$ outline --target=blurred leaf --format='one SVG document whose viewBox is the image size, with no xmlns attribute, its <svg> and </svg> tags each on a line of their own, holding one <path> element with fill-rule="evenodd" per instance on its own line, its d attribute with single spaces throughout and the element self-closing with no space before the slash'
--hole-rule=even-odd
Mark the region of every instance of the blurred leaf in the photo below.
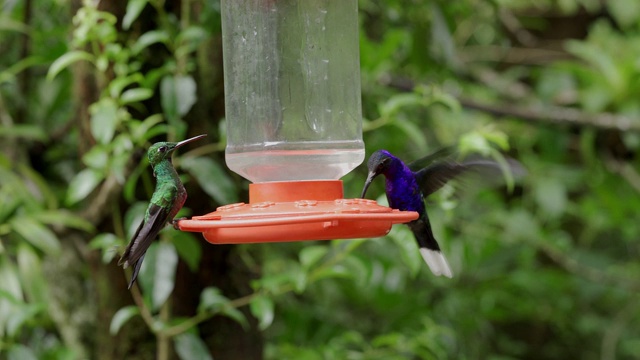
<svg viewBox="0 0 640 360">
<path fill-rule="evenodd" d="M 38 198 L 42 198 L 42 205 L 49 208 L 58 208 L 58 195 L 51 186 L 49 181 L 43 177 L 43 175 L 27 164 L 21 163 L 17 165 L 19 174 L 25 178 L 22 181 L 25 187 L 29 187 L 29 192 Z"/>
<path fill-rule="evenodd" d="M 153 282 L 152 305 L 156 309 L 162 306 L 174 289 L 176 270 L 178 260 L 178 256 L 175 248 L 172 243 L 160 242 L 155 259 L 155 262 L 151 264 L 155 267 Z"/>
<path fill-rule="evenodd" d="M 172 242 L 176 249 L 178 254 L 189 267 L 190 270 L 195 273 L 199 269 L 202 252 L 201 246 L 198 241 L 192 234 L 185 232 L 175 232 L 172 236 Z"/>
<path fill-rule="evenodd" d="M 333 278 L 352 278 L 353 276 L 345 265 L 340 263 L 341 264 L 336 264 L 330 267 L 322 267 L 313 272 L 313 280 L 316 281 L 324 279 Z M 302 293 L 306 289 L 307 283 L 307 278 L 305 273 L 301 272 L 296 274 L 293 276 L 295 292 Z"/>
<path fill-rule="evenodd" d="M 117 77 L 110 82 L 108 86 L 108 91 L 111 98 L 115 99 L 120 97 L 124 90 L 124 89 L 133 84 L 139 83 L 144 81 L 144 76 L 139 73 L 135 73 L 128 76 L 121 76 Z"/>
<path fill-rule="evenodd" d="M 120 98 L 120 103 L 124 105 L 132 103 L 140 102 L 148 99 L 153 96 L 153 92 L 151 89 L 139 88 L 132 88 L 134 89 L 125 90 L 122 94 Z"/>
<path fill-rule="evenodd" d="M 122 308 L 117 311 L 114 315 L 111 322 L 109 330 L 111 335 L 115 336 L 119 331 L 123 325 L 133 317 L 140 314 L 140 311 L 138 307 L 134 305 L 130 305 Z"/>
<path fill-rule="evenodd" d="M 105 98 L 91 105 L 89 109 L 91 116 L 91 132 L 93 136 L 99 143 L 106 144 L 112 140 L 114 136 L 116 128 L 120 120 L 118 113 L 118 106 L 114 100 L 109 98 Z"/>
<path fill-rule="evenodd" d="M 48 255 L 56 255 L 60 253 L 61 247 L 59 240 L 53 232 L 45 226 L 28 216 L 19 216 L 21 217 L 16 217 L 11 220 L 11 225 L 15 232 L 21 235 L 28 242 Z"/>
<path fill-rule="evenodd" d="M 177 40 L 180 42 L 196 42 L 204 39 L 208 34 L 206 30 L 202 27 L 198 26 L 190 26 L 179 33 Z"/>
<path fill-rule="evenodd" d="M 114 150 L 112 155 L 110 157 L 110 165 L 109 169 L 112 176 L 116 178 L 119 184 L 125 183 L 127 174 L 127 165 L 131 158 L 131 153 L 134 149 L 133 143 L 131 137 L 127 134 L 119 133 L 111 143 Z"/>
<path fill-rule="evenodd" d="M 11 31 L 20 32 L 28 35 L 30 29 L 27 25 L 19 21 L 17 21 L 8 16 L 10 13 L 7 11 L 0 14 L 0 31 Z"/>
<path fill-rule="evenodd" d="M 4 126 L 0 127 L 0 137 L 5 138 L 18 138 L 26 140 L 37 141 L 44 141 L 48 138 L 41 126 L 32 125 L 28 124 L 15 124 L 10 126 Z"/>
<path fill-rule="evenodd" d="M 286 287 L 292 283 L 292 281 L 290 273 L 277 273 L 273 274 L 265 274 L 259 279 L 252 281 L 252 287 L 256 290 L 263 290 L 268 293 L 279 293 L 280 289 Z M 300 269 L 297 270 L 300 271 Z"/>
<path fill-rule="evenodd" d="M 85 165 L 91 168 L 98 170 L 103 170 L 106 168 L 109 161 L 109 157 L 110 153 L 108 145 L 96 145 L 83 155 L 82 159 Z"/>
<path fill-rule="evenodd" d="M 125 233 L 128 239 L 132 238 L 136 231 L 140 225 L 144 220 L 145 215 L 148 204 L 147 202 L 138 201 L 130 206 L 128 210 L 125 213 L 124 219 Z"/>
<path fill-rule="evenodd" d="M 567 203 L 567 199 L 566 190 L 562 183 L 553 177 L 547 177 L 540 179 L 536 182 L 535 191 L 535 195 L 537 203 L 542 209 L 546 215 L 552 218 L 555 218 L 561 215 L 565 210 Z"/>
<path fill-rule="evenodd" d="M 637 25 L 640 20 L 640 2 L 633 0 L 610 0 L 606 2 L 607 8 L 613 16 L 617 23 L 623 28 L 629 27 L 633 25 Z"/>
<path fill-rule="evenodd" d="M 349 255 L 345 257 L 342 263 L 347 269 L 352 278 L 355 280 L 358 285 L 362 286 L 367 283 L 371 272 L 369 267 L 365 261 L 359 257 L 353 254 L 349 254 Z"/>
<path fill-rule="evenodd" d="M 199 26 L 195 26 L 191 25 L 179 33 L 176 39 L 178 46 L 175 51 L 177 57 L 189 55 L 192 52 L 196 50 L 198 46 L 208 35 L 207 31 L 203 28 Z"/>
<path fill-rule="evenodd" d="M 227 174 L 217 162 L 210 158 L 204 157 L 190 157 L 181 159 L 180 165 L 194 176 L 203 190 L 215 200 L 218 204 L 228 204 L 238 202 L 236 187 Z"/>
<path fill-rule="evenodd" d="M 399 56 L 399 49 L 404 49 L 410 47 L 411 40 L 411 35 L 406 29 L 392 28 L 388 28 L 385 32 L 385 36 L 380 39 L 372 41 L 365 36 L 361 36 L 360 42 L 361 54 L 361 66 L 365 75 L 368 72 L 375 74 L 381 73 L 388 70 L 394 66 Z"/>
<path fill-rule="evenodd" d="M 149 0 L 130 0 L 127 4 L 126 11 L 122 21 L 122 26 L 124 30 L 129 30 L 134 21 L 139 17 L 144 8 L 147 4 Z"/>
<path fill-rule="evenodd" d="M 502 219 L 505 229 L 505 234 L 504 239 L 511 242 L 521 240 L 538 241 L 546 237 L 541 236 L 541 230 L 538 220 L 530 213 L 523 209 L 518 209 L 520 210 L 513 211 L 507 214 Z"/>
<path fill-rule="evenodd" d="M 20 344 L 16 344 L 9 347 L 7 355 L 7 360 L 38 360 L 38 358 L 32 349 Z"/>
<path fill-rule="evenodd" d="M 161 80 L 160 89 L 162 107 L 169 121 L 173 122 L 178 120 L 188 113 L 191 108 L 195 103 L 197 99 L 195 80 L 189 76 L 179 76 L 167 75 Z"/>
<path fill-rule="evenodd" d="M 596 70 L 600 71 L 611 87 L 609 90 L 613 90 L 615 94 L 620 89 L 624 83 L 624 79 L 620 69 L 617 67 L 613 57 L 609 54 L 598 47 L 592 44 L 586 42 L 575 40 L 566 41 L 566 47 L 567 51 L 592 65 Z"/>
<path fill-rule="evenodd" d="M 490 153 L 490 148 L 489 144 L 484 137 L 477 133 L 468 133 L 463 136 L 459 141 L 459 149 L 462 154 L 468 154 L 472 153 L 477 152 L 486 156 Z"/>
<path fill-rule="evenodd" d="M 415 123 L 399 119 L 393 122 L 392 124 L 402 130 L 405 134 L 413 143 L 416 149 L 416 151 L 421 153 L 426 152 L 428 148 L 426 140 L 421 130 Z"/>
<path fill-rule="evenodd" d="M 339 249 L 336 251 L 342 251 L 348 253 L 353 251 L 367 241 L 367 239 L 353 239 L 349 240 L 337 240 L 331 241 L 331 246 L 335 249 Z M 377 203 L 382 204 L 378 198 Z M 381 196 L 386 199 L 386 194 Z"/>
<path fill-rule="evenodd" d="M 162 241 L 154 241 L 146 252 L 138 278 L 138 282 L 144 290 L 145 301 L 154 312 L 161 307 L 167 300 L 174 288 L 175 282 L 175 274 L 177 265 L 178 257 L 177 253 L 173 244 Z"/>
<path fill-rule="evenodd" d="M 230 300 L 222 294 L 218 288 L 213 287 L 209 287 L 202 290 L 200 301 L 198 308 L 198 312 L 203 312 L 207 311 L 222 314 L 234 320 L 247 329 L 249 325 L 247 320 L 243 313 L 230 305 Z"/>
<path fill-rule="evenodd" d="M 92 232 L 96 230 L 93 224 L 81 217 L 67 210 L 59 209 L 59 210 L 42 211 L 33 215 L 35 219 L 45 224 L 52 225 L 62 226 L 87 232 Z"/>
<path fill-rule="evenodd" d="M 165 44 L 169 42 L 170 39 L 168 34 L 163 30 L 154 30 L 143 33 L 137 40 L 131 49 L 134 54 L 136 54 L 140 52 L 149 46 L 156 43 L 161 43 Z"/>
<path fill-rule="evenodd" d="M 260 330 L 264 330 L 269 327 L 272 323 L 274 319 L 274 308 L 275 306 L 272 300 L 268 297 L 264 295 L 260 295 L 255 297 L 251 300 L 250 307 L 251 313 L 257 318 L 259 322 L 258 327 Z"/>
<path fill-rule="evenodd" d="M 456 97 L 442 90 L 440 87 L 431 85 L 416 85 L 414 91 L 417 93 L 422 95 L 427 100 L 425 104 L 430 104 L 437 103 L 441 104 L 447 107 L 451 112 L 458 113 L 461 111 L 461 106 L 459 102 Z"/>
<path fill-rule="evenodd" d="M 382 105 L 381 105 L 379 110 L 381 117 L 391 117 L 395 114 L 401 110 L 406 107 L 413 106 L 419 106 L 424 105 L 424 100 L 422 96 L 416 93 L 401 93 L 393 96 Z"/>
<path fill-rule="evenodd" d="M 89 243 L 89 248 L 103 251 L 102 252 L 102 259 L 103 263 L 110 263 L 117 254 L 117 250 L 116 247 L 121 244 L 121 240 L 115 235 L 111 233 L 101 233 L 92 239 Z"/>
<path fill-rule="evenodd" d="M 94 56 L 84 51 L 74 50 L 75 51 L 70 51 L 64 54 L 54 61 L 49 68 L 47 75 L 47 80 L 51 81 L 63 70 L 72 64 L 78 61 L 84 60 L 93 62 L 95 60 Z"/>
<path fill-rule="evenodd" d="M 482 134 L 489 142 L 495 145 L 500 149 L 504 151 L 509 150 L 509 146 L 508 137 L 504 132 L 495 130 L 485 131 Z"/>
<path fill-rule="evenodd" d="M 395 226 L 388 235 L 399 248 L 400 257 L 402 261 L 410 270 L 411 276 L 416 276 L 418 273 L 423 263 L 423 260 L 421 256 L 414 236 L 410 229 L 406 226 Z"/>
<path fill-rule="evenodd" d="M 21 282 L 24 291 L 29 301 L 33 303 L 39 303 L 43 304 L 47 302 L 47 284 L 43 275 L 40 259 L 32 248 L 24 243 L 20 243 L 18 247 L 17 259 Z"/>
<path fill-rule="evenodd" d="M 497 146 L 503 150 L 509 150 L 508 137 L 503 132 L 494 130 L 488 130 L 484 129 L 484 130 L 468 132 L 461 137 L 458 145 L 460 153 L 464 156 L 475 153 L 485 156 L 491 156 L 496 152 L 492 145 L 492 144 Z"/>
<path fill-rule="evenodd" d="M 134 169 L 128 176 L 124 185 L 123 194 L 124 197 L 127 202 L 134 202 L 136 199 L 136 194 L 138 183 L 142 176 L 146 176 L 146 174 L 142 174 L 146 171 L 152 171 L 148 167 L 148 161 L 143 159 Z M 146 203 L 144 206 L 146 207 Z"/>
<path fill-rule="evenodd" d="M 200 302 L 198 306 L 198 312 L 210 311 L 219 309 L 225 304 L 229 302 L 228 298 L 221 294 L 221 292 L 218 288 L 212 287 L 206 287 L 202 292 L 200 296 Z"/>
<path fill-rule="evenodd" d="M 229 306 L 226 306 L 221 309 L 220 313 L 230 318 L 240 324 L 245 331 L 247 331 L 250 327 L 247 319 L 245 315 L 240 311 L 237 308 Z"/>
<path fill-rule="evenodd" d="M 18 306 L 14 307 L 8 319 L 6 327 L 7 327 L 7 332 L 9 336 L 14 336 L 19 333 L 19 332 L 25 323 L 32 321 L 38 314 L 42 313 L 45 309 L 44 303 L 31 304 L 25 303 Z"/>
<path fill-rule="evenodd" d="M 209 353 L 207 346 L 198 336 L 192 333 L 184 333 L 174 337 L 174 344 L 175 350 L 181 360 L 213 360 L 213 357 Z"/>
<path fill-rule="evenodd" d="M 294 289 L 295 292 L 300 294 L 304 292 L 308 284 L 308 280 L 309 280 L 306 272 L 297 270 L 298 271 L 292 271 L 289 275 L 292 281 Z"/>
<path fill-rule="evenodd" d="M 0 275 L 3 280 L 0 284 L 0 288 L 3 292 L 0 296 L 0 324 L 3 318 L 6 318 L 7 314 L 7 307 L 2 305 L 7 305 L 5 301 L 12 302 L 16 302 L 23 299 L 23 294 L 18 272 L 13 264 L 9 261 L 7 257 L 0 257 Z M 0 333 L 2 331 L 2 327 L 0 325 Z"/>
<path fill-rule="evenodd" d="M 140 140 L 148 140 L 152 136 L 158 135 L 151 132 L 154 127 L 159 128 L 155 125 L 162 123 L 163 119 L 162 115 L 158 114 L 150 116 L 144 120 L 137 126 L 132 131 L 133 138 L 139 142 L 143 142 Z"/>
<path fill-rule="evenodd" d="M 328 251 L 328 247 L 320 245 L 315 245 L 313 246 L 308 246 L 302 249 L 299 255 L 300 261 L 303 268 L 307 270 L 314 266 L 318 261 L 326 255 Z"/>
<path fill-rule="evenodd" d="M 456 55 L 456 45 L 454 39 L 448 26 L 447 21 L 441 9 L 436 2 L 432 2 L 430 9 L 432 15 L 431 30 L 431 44 L 432 52 L 436 53 L 440 57 L 451 66 L 457 68 L 458 62 Z"/>
<path fill-rule="evenodd" d="M 104 178 L 103 174 L 93 169 L 88 168 L 83 170 L 72 179 L 67 192 L 66 202 L 68 205 L 72 205 L 86 198 L 100 183 Z"/>
</svg>

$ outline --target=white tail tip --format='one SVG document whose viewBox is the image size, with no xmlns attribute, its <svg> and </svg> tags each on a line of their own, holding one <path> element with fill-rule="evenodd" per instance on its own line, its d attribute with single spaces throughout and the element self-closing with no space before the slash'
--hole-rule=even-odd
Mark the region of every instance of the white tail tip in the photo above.
<svg viewBox="0 0 640 360">
<path fill-rule="evenodd" d="M 443 275 L 450 278 L 454 277 L 448 263 L 444 255 L 440 251 L 436 251 L 425 248 L 420 248 L 420 253 L 434 275 L 439 276 Z"/>
</svg>

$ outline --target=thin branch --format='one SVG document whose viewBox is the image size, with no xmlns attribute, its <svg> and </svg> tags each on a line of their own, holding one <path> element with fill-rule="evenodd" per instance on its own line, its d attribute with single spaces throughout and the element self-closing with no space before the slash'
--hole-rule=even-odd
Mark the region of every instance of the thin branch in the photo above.
<svg viewBox="0 0 640 360">
<path fill-rule="evenodd" d="M 640 174 L 635 170 L 633 166 L 625 162 L 619 161 L 610 156 L 608 156 L 605 162 L 606 167 L 611 171 L 617 173 L 621 176 L 638 192 L 640 192 Z"/>
<path fill-rule="evenodd" d="M 515 105 L 503 102 L 495 105 L 460 96 L 456 96 L 457 99 L 464 108 L 478 111 L 490 114 L 498 118 L 506 117 L 510 117 L 531 122 L 537 122 L 558 125 L 573 125 L 603 129 L 611 129 L 623 131 L 640 131 L 640 118 L 632 118 L 627 116 L 610 113 L 601 113 L 593 114 L 585 112 L 575 108 L 555 106 L 539 106 L 533 107 L 521 105 Z M 416 85 L 412 80 L 406 78 L 394 77 L 387 77 L 381 80 L 384 85 L 406 92 L 413 91 Z"/>
<path fill-rule="evenodd" d="M 496 45 L 475 45 L 471 46 L 467 46 L 459 52 L 460 57 L 465 63 L 478 62 L 498 62 L 507 64 L 526 65 L 546 65 L 557 61 L 571 59 L 572 57 L 566 52 L 552 49 L 534 48 L 507 47 Z"/>
<path fill-rule="evenodd" d="M 159 332 L 164 336 L 168 338 L 178 335 L 205 321 L 206 321 L 215 316 L 220 314 L 220 311 L 213 311 L 209 312 L 205 312 L 199 313 L 192 317 L 174 326 L 166 328 Z M 260 293 L 256 292 L 245 296 L 240 298 L 235 299 L 229 302 L 228 305 L 234 308 L 237 308 L 245 306 L 249 304 L 253 298 L 254 298 Z"/>
<path fill-rule="evenodd" d="M 595 283 L 608 284 L 620 287 L 632 292 L 636 292 L 640 290 L 640 283 L 637 279 L 630 277 L 624 277 L 620 275 L 616 275 L 593 267 L 587 266 L 579 262 L 575 259 L 551 247 L 551 246 L 540 243 L 536 243 L 535 245 L 555 262 L 564 268 L 568 271 L 576 274 Z"/>
<path fill-rule="evenodd" d="M 157 360 L 168 360 L 170 356 L 170 343 L 171 337 L 166 335 L 164 332 L 160 331 L 156 333 L 157 343 Z M 160 314 L 159 314 L 161 322 L 165 325 L 170 319 L 170 310 L 169 299 L 160 307 Z"/>
<path fill-rule="evenodd" d="M 619 340 L 622 335 L 627 324 L 631 319 L 636 310 L 637 312 L 638 296 L 635 296 L 620 310 L 613 320 L 612 324 L 606 327 L 602 338 L 601 353 L 601 360 L 611 360 L 616 359 L 616 346 Z"/>
<path fill-rule="evenodd" d="M 506 79 L 497 72 L 492 69 L 480 66 L 473 68 L 469 71 L 469 76 L 489 88 L 496 91 L 500 96 L 508 99 L 521 100 L 531 96 L 532 92 L 531 86 L 522 82 L 511 79 Z"/>
<path fill-rule="evenodd" d="M 131 293 L 134 301 L 140 311 L 140 314 L 143 320 L 147 325 L 150 330 L 155 333 L 155 321 L 151 313 L 148 308 L 145 304 L 141 293 L 137 284 L 137 282 L 131 289 Z"/>
<path fill-rule="evenodd" d="M 109 201 L 116 198 L 116 195 L 121 191 L 122 187 L 114 175 L 110 175 L 102 184 L 94 199 L 87 204 L 88 208 L 83 211 L 81 215 L 83 218 L 93 224 L 99 224 L 104 217 L 111 211 L 111 206 L 109 206 Z"/>
<path fill-rule="evenodd" d="M 118 194 L 122 191 L 123 185 L 120 183 L 115 175 L 111 174 L 107 178 L 101 185 L 96 194 L 87 204 L 87 208 L 79 212 L 81 217 L 85 220 L 95 225 L 99 224 L 111 211 L 112 209 L 110 202 L 118 198 Z M 135 164 L 134 165 L 135 156 L 133 156 L 129 159 L 124 172 L 125 178 L 130 175 Z"/>
<path fill-rule="evenodd" d="M 533 34 L 523 27 L 519 19 L 510 11 L 504 8 L 499 10 L 498 16 L 501 22 L 508 31 L 514 36 L 517 41 L 523 45 L 529 47 L 533 47 L 537 45 L 538 40 Z"/>
<path fill-rule="evenodd" d="M 512 117 L 528 121 L 562 125 L 574 125 L 591 127 L 603 129 L 613 129 L 623 131 L 640 131 L 640 119 L 609 113 L 590 114 L 574 108 L 553 106 L 541 107 L 528 107 L 506 104 L 492 105 L 465 98 L 457 98 L 463 107 L 491 114 L 497 117 Z"/>
</svg>

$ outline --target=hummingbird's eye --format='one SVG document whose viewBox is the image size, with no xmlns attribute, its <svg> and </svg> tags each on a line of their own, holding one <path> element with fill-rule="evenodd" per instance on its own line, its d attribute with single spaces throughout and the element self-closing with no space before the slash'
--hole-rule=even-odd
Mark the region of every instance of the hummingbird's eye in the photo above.
<svg viewBox="0 0 640 360">
<path fill-rule="evenodd" d="M 162 146 L 158 148 L 158 151 L 161 152 L 166 152 L 167 148 L 166 146 Z"/>
</svg>

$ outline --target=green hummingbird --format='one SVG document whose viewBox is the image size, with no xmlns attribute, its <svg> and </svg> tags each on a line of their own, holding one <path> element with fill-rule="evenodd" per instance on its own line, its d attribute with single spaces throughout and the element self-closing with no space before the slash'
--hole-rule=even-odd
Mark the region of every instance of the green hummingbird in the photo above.
<svg viewBox="0 0 640 360">
<path fill-rule="evenodd" d="M 168 222 L 172 222 L 175 216 L 183 206 L 187 197 L 187 193 L 175 169 L 172 164 L 171 157 L 173 151 L 190 142 L 203 138 L 207 134 L 203 134 L 180 142 L 159 142 L 152 145 L 149 149 L 147 154 L 149 162 L 153 169 L 153 174 L 156 179 L 156 186 L 145 215 L 144 220 L 139 226 L 120 259 L 118 263 L 125 268 L 135 263 L 133 272 L 128 287 L 130 289 L 138 276 L 145 254 L 152 242 Z"/>
</svg>

